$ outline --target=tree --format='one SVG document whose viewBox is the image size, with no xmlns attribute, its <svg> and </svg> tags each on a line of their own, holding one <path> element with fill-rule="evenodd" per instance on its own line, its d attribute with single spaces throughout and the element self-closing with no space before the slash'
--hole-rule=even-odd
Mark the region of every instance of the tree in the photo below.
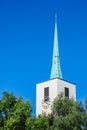
<svg viewBox="0 0 87 130">
<path fill-rule="evenodd" d="M 24 101 L 22 97 L 20 97 L 18 98 L 13 95 L 13 93 L 5 92 L 3 92 L 3 94 L 2 98 L 0 102 L 0 119 L 1 117 L 0 124 L 0 129 L 5 130 L 25 130 L 25 123 L 27 119 L 31 114 L 31 109 L 32 111 L 31 107 L 30 102 L 29 100 Z"/>
<path fill-rule="evenodd" d="M 24 101 L 22 97 L 16 98 L 13 93 L 5 92 L 3 92 L 3 95 L 1 100 L 0 101 L 0 130 L 87 130 L 87 99 L 86 99 L 84 108 L 81 102 L 76 102 L 75 100 L 71 99 L 67 98 L 69 97 L 64 97 L 63 94 L 61 94 L 57 97 L 56 98 L 53 103 L 52 108 L 52 114 L 50 115 L 40 115 L 37 117 L 31 115 L 32 108 L 31 107 L 30 101 L 28 100 Z"/>
<path fill-rule="evenodd" d="M 26 130 L 51 130 L 51 115 L 45 116 L 47 115 L 40 115 L 37 117 L 28 118 L 26 122 Z"/>
<path fill-rule="evenodd" d="M 52 110 L 54 118 L 53 129 L 54 130 L 80 130 L 82 129 L 82 125 L 83 117 L 84 109 L 81 102 L 79 103 L 73 100 L 74 99 L 69 99 L 68 97 L 64 97 L 62 93 L 61 95 L 60 95 L 55 99 L 53 103 Z"/>
<path fill-rule="evenodd" d="M 85 104 L 84 110 L 83 121 L 83 130 L 87 130 L 87 99 L 86 97 Z"/>
</svg>

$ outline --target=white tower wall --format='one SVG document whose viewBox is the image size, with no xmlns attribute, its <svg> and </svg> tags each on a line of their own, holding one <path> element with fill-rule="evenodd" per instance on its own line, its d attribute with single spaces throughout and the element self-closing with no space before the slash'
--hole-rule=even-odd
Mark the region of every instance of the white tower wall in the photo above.
<svg viewBox="0 0 87 130">
<path fill-rule="evenodd" d="M 51 106 L 53 102 L 53 100 L 54 100 L 56 96 L 62 92 L 65 94 L 65 87 L 68 88 L 69 88 L 69 98 L 74 98 L 75 101 L 76 99 L 76 88 L 75 84 L 68 82 L 57 78 L 55 79 L 50 80 L 37 84 L 36 87 L 36 115 L 38 116 L 40 114 L 47 113 L 45 114 L 50 114 L 51 112 Z M 49 87 L 49 100 L 48 102 L 44 102 L 44 88 L 47 88 L 45 87 Z"/>
</svg>

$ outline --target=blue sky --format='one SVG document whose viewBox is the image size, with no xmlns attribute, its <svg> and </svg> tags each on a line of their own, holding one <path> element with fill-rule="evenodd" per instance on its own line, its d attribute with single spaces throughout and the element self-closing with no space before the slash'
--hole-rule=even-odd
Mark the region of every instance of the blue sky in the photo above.
<svg viewBox="0 0 87 130">
<path fill-rule="evenodd" d="M 33 113 L 35 113 L 35 99 L 36 83 L 44 81 L 49 79 L 51 70 L 52 58 L 53 48 L 54 28 L 54 18 L 55 12 L 58 16 L 58 31 L 59 43 L 60 59 L 63 79 L 70 81 L 77 84 L 77 100 L 84 101 L 87 95 L 87 1 L 85 0 L 35 0 L 13 0 L 9 1 L 5 0 L 1 0 L 0 3 L 0 98 L 3 91 L 6 90 L 12 92 L 17 96 L 21 95 L 26 99 L 31 99 L 34 110 Z"/>
</svg>

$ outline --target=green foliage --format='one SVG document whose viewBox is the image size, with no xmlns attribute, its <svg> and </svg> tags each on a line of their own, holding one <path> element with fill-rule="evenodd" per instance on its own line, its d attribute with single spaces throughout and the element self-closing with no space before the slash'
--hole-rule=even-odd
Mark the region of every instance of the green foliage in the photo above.
<svg viewBox="0 0 87 130">
<path fill-rule="evenodd" d="M 13 95 L 13 93 L 5 92 L 3 92 L 3 95 L 1 100 L 0 101 L 0 130 L 87 130 L 87 99 L 86 97 L 85 106 L 83 107 L 81 102 L 77 102 L 73 100 L 63 96 L 63 94 L 61 94 L 57 97 L 56 98 L 53 103 L 52 108 L 52 114 L 50 115 L 40 115 L 37 117 L 31 115 L 31 111 L 32 111 L 31 105 L 29 100 L 24 101 L 22 97 L 20 97 L 18 98 Z"/>
<path fill-rule="evenodd" d="M 51 117 L 50 119 L 50 115 L 48 116 L 42 115 L 41 117 L 41 115 L 37 117 L 28 118 L 26 122 L 26 130 L 40 130 L 38 129 L 43 130 L 50 130 L 50 124 L 49 124 Z"/>
<path fill-rule="evenodd" d="M 16 98 L 13 94 L 13 93 L 4 92 L 3 95 L 2 100 L 0 102 L 0 119 L 1 117 L 0 124 L 0 130 L 2 129 L 3 130 L 25 130 L 25 123 L 27 119 L 31 114 L 31 106 L 29 101 L 27 100 L 28 101 L 24 101 L 22 97 Z"/>
<path fill-rule="evenodd" d="M 60 95 L 54 100 L 52 108 L 54 119 L 53 130 L 57 130 L 55 129 L 60 130 L 81 130 L 82 128 L 82 124 L 84 112 L 84 108 L 83 108 L 82 104 L 77 102 L 72 99 L 67 98 L 69 97 L 64 97 L 62 94 Z"/>
<path fill-rule="evenodd" d="M 87 98 L 86 96 L 85 105 L 85 109 L 87 113 Z"/>
<path fill-rule="evenodd" d="M 83 118 L 83 124 L 82 122 L 84 130 L 87 130 L 87 97 L 85 101 L 85 106 Z"/>
</svg>

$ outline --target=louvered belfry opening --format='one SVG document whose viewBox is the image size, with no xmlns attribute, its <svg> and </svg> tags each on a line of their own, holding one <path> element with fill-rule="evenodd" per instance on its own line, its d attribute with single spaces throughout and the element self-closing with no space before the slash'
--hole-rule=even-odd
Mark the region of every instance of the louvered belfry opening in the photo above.
<svg viewBox="0 0 87 130">
<path fill-rule="evenodd" d="M 45 87 L 47 88 L 44 88 L 44 101 L 48 101 L 49 99 L 49 87 Z"/>
</svg>

